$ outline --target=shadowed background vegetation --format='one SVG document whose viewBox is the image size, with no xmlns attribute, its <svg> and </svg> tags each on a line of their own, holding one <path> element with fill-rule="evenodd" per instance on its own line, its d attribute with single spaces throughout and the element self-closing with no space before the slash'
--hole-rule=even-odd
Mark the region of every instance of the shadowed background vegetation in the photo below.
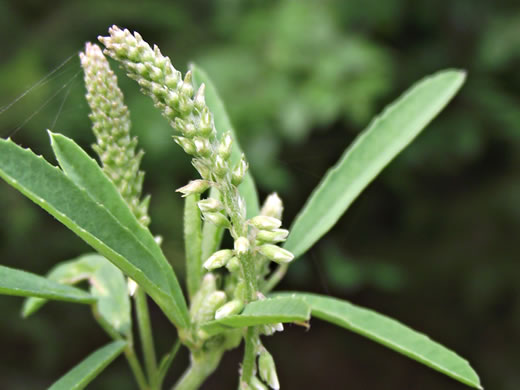
<svg viewBox="0 0 520 390">
<path fill-rule="evenodd" d="M 310 290 L 338 296 L 388 314 L 425 333 L 469 359 L 486 388 L 512 390 L 520 388 L 520 282 L 519 244 L 520 216 L 520 6 L 513 0 L 436 2 L 403 0 L 253 1 L 238 0 L 117 2 L 111 1 L 67 2 L 0 1 L 0 29 L 3 39 L 0 61 L 0 134 L 51 158 L 46 128 L 76 139 L 85 148 L 94 143 L 77 52 L 113 24 L 139 31 L 147 41 L 157 43 L 178 69 L 185 71 L 190 60 L 207 69 L 223 98 L 248 158 L 262 198 L 276 190 L 285 202 L 284 225 L 288 226 L 322 175 L 375 114 L 419 78 L 449 66 L 468 70 L 468 81 L 458 96 L 411 146 L 389 166 L 348 211 L 332 231 L 302 259 L 293 264 L 281 288 Z M 294 326 L 264 341 L 276 360 L 283 389 L 465 389 L 460 384 L 344 330 L 313 320 L 310 331 Z M 0 298 L 0 390 L 43 389 L 90 352 L 108 340 L 85 307 L 53 302 L 27 321 L 19 318 L 21 299 L 6 297 Z M 179 276 L 183 278 L 182 199 L 173 192 L 195 174 L 188 158 L 171 139 L 172 129 L 132 82 L 116 70 L 130 110 L 134 130 L 144 151 L 145 193 L 151 193 L 151 231 L 164 237 L 163 249 Z M 44 274 L 55 263 L 89 251 L 85 243 L 2 181 L 1 186 L 0 263 Z M 235 389 L 241 350 L 230 353 L 203 389 Z M 91 384 L 94 389 L 129 389 L 136 388 L 122 358 Z M 166 319 L 152 306 L 152 313 L 159 352 L 167 351 L 176 335 Z M 180 354 L 168 379 L 170 384 L 187 364 L 187 354 Z M 30 87 L 30 92 L 6 110 L 8 105 Z"/>
</svg>

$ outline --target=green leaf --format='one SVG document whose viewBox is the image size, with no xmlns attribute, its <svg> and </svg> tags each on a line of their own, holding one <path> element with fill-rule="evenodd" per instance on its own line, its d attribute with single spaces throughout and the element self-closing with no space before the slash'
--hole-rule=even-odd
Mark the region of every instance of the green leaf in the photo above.
<svg viewBox="0 0 520 390">
<path fill-rule="evenodd" d="M 363 131 L 345 152 L 337 164 L 330 169 L 307 201 L 304 207 L 297 216 L 290 230 L 290 234 L 284 247 L 298 257 L 304 253 L 331 229 L 355 199 L 389 162 L 409 144 L 450 101 L 465 81 L 465 73 L 457 70 L 446 70 L 424 79 L 405 92 L 399 99 L 385 109 L 380 116 L 376 117 L 365 131 Z"/>
<path fill-rule="evenodd" d="M 48 390 L 78 390 L 83 389 L 94 379 L 114 360 L 122 353 L 126 345 L 126 341 L 118 340 L 120 341 L 115 341 L 101 348 L 94 352 L 64 375 L 60 379 L 50 386 Z"/>
<path fill-rule="evenodd" d="M 213 83 L 205 71 L 193 63 L 190 68 L 193 74 L 193 83 L 196 90 L 203 82 L 205 85 L 205 95 L 206 103 L 212 114 L 217 132 L 219 137 L 226 132 L 231 131 L 233 141 L 231 159 L 233 166 L 239 162 L 242 152 L 240 147 L 234 130 L 224 105 Z M 247 207 L 247 218 L 251 218 L 259 214 L 259 202 L 255 184 L 251 174 L 248 170 L 241 185 L 239 187 L 239 191 L 246 203 Z"/>
<path fill-rule="evenodd" d="M 216 334 L 232 328 L 239 328 L 284 322 L 303 322 L 309 320 L 310 316 L 310 307 L 301 299 L 288 296 L 286 297 L 279 297 L 255 301 L 247 304 L 241 314 L 229 316 L 218 320 L 211 321 L 202 325 L 201 329 L 210 335 Z"/>
<path fill-rule="evenodd" d="M 96 298 L 84 291 L 73 287 L 62 285 L 35 274 L 3 266 L 0 266 L 0 294 L 31 297 L 39 297 L 48 299 L 90 304 L 95 302 Z"/>
<path fill-rule="evenodd" d="M 432 340 L 424 334 L 417 332 L 393 319 L 368 309 L 362 308 L 345 301 L 330 297 L 307 293 L 288 293 L 276 293 L 275 296 L 289 296 L 303 299 L 311 308 L 312 316 L 327 321 L 361 335 L 381 344 L 469 386 L 481 389 L 479 377 L 471 367 L 468 362 L 450 350 Z"/>
<path fill-rule="evenodd" d="M 32 151 L 21 148 L 10 140 L 0 140 L 0 175 L 4 180 L 52 215 L 138 283 L 155 301 L 174 324 L 185 328 L 189 322 L 187 309 L 172 297 L 170 281 L 155 257 L 136 237 L 129 229 L 121 225 L 117 219 L 102 205 L 92 199 L 86 191 L 76 186 L 62 171 L 46 162 L 41 156 L 36 156 Z"/>
<path fill-rule="evenodd" d="M 86 191 L 93 200 L 102 205 L 115 217 L 120 224 L 130 230 L 143 246 L 154 256 L 156 261 L 170 285 L 171 294 L 178 309 L 187 319 L 188 315 L 186 303 L 180 286 L 171 266 L 165 257 L 160 247 L 149 230 L 139 222 L 113 183 L 103 172 L 95 160 L 90 157 L 86 152 L 71 139 L 60 134 L 49 132 L 52 147 L 60 166 L 67 177 L 71 180 L 80 188 Z"/>
<path fill-rule="evenodd" d="M 200 199 L 200 194 L 193 194 L 185 197 L 184 220 L 184 235 L 186 266 L 186 278 L 189 295 L 191 299 L 199 289 L 203 274 L 202 259 L 202 238 L 201 217 L 198 202 Z"/>
<path fill-rule="evenodd" d="M 96 304 L 100 315 L 114 328 L 121 333 L 124 334 L 129 331 L 131 325 L 130 302 L 126 280 L 122 272 L 105 258 L 96 254 L 92 254 L 82 256 L 76 259 L 60 263 L 48 273 L 47 278 L 52 281 L 63 284 L 75 284 L 87 279 L 90 284 L 90 292 L 97 300 Z M 40 298 L 30 298 L 25 301 L 22 311 L 22 315 L 26 317 L 32 314 L 44 305 L 47 300 Z"/>
</svg>

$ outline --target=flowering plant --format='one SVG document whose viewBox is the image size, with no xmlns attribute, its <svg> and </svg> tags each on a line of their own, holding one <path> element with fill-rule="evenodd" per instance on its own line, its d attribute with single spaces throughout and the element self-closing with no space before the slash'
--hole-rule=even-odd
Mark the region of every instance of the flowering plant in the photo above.
<svg viewBox="0 0 520 390">
<path fill-rule="evenodd" d="M 333 226 L 359 194 L 396 155 L 441 111 L 462 85 L 465 77 L 464 72 L 453 70 L 440 72 L 419 82 L 375 119 L 324 177 L 288 230 L 282 227 L 283 203 L 276 193 L 270 194 L 260 207 L 246 157 L 241 151 L 223 105 L 207 75 L 195 65 L 183 77 L 156 45 L 152 48 L 139 34 L 113 26 L 107 36 L 98 38 L 105 47 L 104 53 L 116 60 L 149 97 L 175 130 L 174 141 L 189 155 L 200 177 L 177 190 L 185 199 L 184 221 L 187 298 L 183 293 L 174 271 L 161 250 L 161 239 L 149 231 L 148 196 L 142 198 L 143 173 L 139 167 L 143 152 L 137 149 L 137 139 L 131 136 L 129 114 L 115 76 L 100 47 L 89 43 L 80 55 L 96 142 L 93 148 L 99 157 L 100 165 L 73 141 L 63 135 L 49 132 L 51 144 L 60 167 L 53 166 L 40 157 L 8 140 L 0 140 L 0 176 L 87 242 L 96 252 L 59 264 L 44 277 L 0 265 L 0 293 L 28 297 L 22 310 L 25 316 L 32 314 L 49 299 L 89 304 L 96 319 L 113 341 L 89 356 L 51 386 L 54 390 L 83 388 L 120 354 L 124 354 L 141 390 L 162 388 L 165 376 L 180 346 L 188 348 L 191 355 L 190 365 L 173 389 L 197 389 L 218 366 L 223 354 L 243 342 L 245 346 L 238 387 L 242 389 L 280 389 L 273 357 L 262 343 L 262 338 L 283 330 L 284 323 L 307 325 L 312 316 L 332 323 L 367 337 L 472 387 L 480 388 L 479 378 L 466 361 L 438 343 L 390 318 L 332 297 L 300 292 L 272 292 L 292 262 L 301 256 Z M 177 330 L 178 340 L 161 360 L 157 361 L 148 309 L 147 295 L 155 302 Z M 135 301 L 137 326 L 142 346 L 144 367 L 134 348 L 131 299 Z M 232 248 L 222 248 L 222 238 L 228 232 L 234 243 Z M 82 280 L 90 282 L 90 292 L 71 286 Z"/>
</svg>

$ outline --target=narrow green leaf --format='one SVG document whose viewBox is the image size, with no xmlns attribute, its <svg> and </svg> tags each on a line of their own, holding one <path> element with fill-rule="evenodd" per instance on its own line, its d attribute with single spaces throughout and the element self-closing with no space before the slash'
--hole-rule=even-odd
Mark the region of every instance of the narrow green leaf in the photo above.
<svg viewBox="0 0 520 390">
<path fill-rule="evenodd" d="M 126 341 L 118 340 L 120 341 L 115 341 L 101 348 L 94 352 L 64 375 L 60 379 L 50 386 L 48 390 L 79 390 L 83 389 L 94 379 L 114 360 L 122 353 L 126 345 Z"/>
<path fill-rule="evenodd" d="M 63 172 L 29 150 L 23 149 L 9 140 L 0 140 L 0 176 L 7 182 L 56 218 L 138 283 L 155 301 L 175 325 L 185 328 L 189 322 L 186 311 L 172 298 L 171 287 L 168 277 L 153 255 L 136 237 L 129 229 L 121 225 L 109 211 L 90 197 L 87 192 L 77 186 L 65 176 Z"/>
<path fill-rule="evenodd" d="M 407 91 L 396 101 L 385 109 L 380 116 L 376 117 L 366 130 L 361 133 L 354 142 L 345 152 L 336 165 L 330 169 L 310 197 L 290 228 L 290 234 L 284 246 L 297 257 L 301 256 L 327 232 L 328 232 L 356 198 L 393 158 L 407 146 L 450 101 L 465 81 L 465 73 L 461 71 L 447 70 L 433 75 L 422 80 Z"/>
<path fill-rule="evenodd" d="M 193 82 L 196 89 L 203 83 L 205 84 L 205 97 L 207 105 L 212 113 L 216 129 L 219 136 L 228 131 L 231 131 L 233 141 L 231 159 L 232 164 L 236 165 L 240 159 L 242 152 L 239 143 L 223 102 L 217 92 L 216 88 L 206 72 L 196 65 L 192 63 L 191 68 L 193 75 Z M 251 174 L 248 170 L 242 183 L 239 187 L 239 191 L 246 203 L 247 207 L 247 218 L 251 218 L 259 214 L 259 202 L 255 184 Z"/>
<path fill-rule="evenodd" d="M 62 285 L 35 274 L 3 266 L 0 266 L 0 294 L 17 296 L 38 297 L 49 299 L 89 304 L 96 302 L 96 298 L 84 291 L 73 287 Z"/>
<path fill-rule="evenodd" d="M 152 253 L 170 285 L 171 294 L 178 309 L 187 320 L 188 314 L 186 303 L 180 286 L 171 266 L 165 257 L 160 247 L 149 230 L 139 222 L 113 183 L 103 172 L 96 161 L 89 156 L 84 150 L 71 139 L 60 134 L 49 132 L 52 147 L 59 163 L 66 176 L 82 189 L 86 191 L 93 200 L 102 205 L 114 216 L 121 225 L 129 229 L 133 234 L 148 251 Z"/>
<path fill-rule="evenodd" d="M 311 308 L 312 316 L 322 319 L 361 335 L 381 344 L 471 387 L 481 389 L 480 381 L 478 376 L 466 360 L 460 357 L 452 351 L 432 340 L 424 334 L 417 332 L 393 319 L 368 309 L 362 308 L 345 301 L 330 297 L 307 293 L 289 293 L 277 293 L 275 296 L 290 296 L 303 299 Z"/>
<path fill-rule="evenodd" d="M 310 316 L 310 307 L 301 299 L 288 296 L 286 297 L 279 297 L 255 301 L 247 304 L 241 314 L 229 316 L 218 320 L 211 321 L 201 326 L 202 330 L 211 335 L 216 334 L 231 328 L 239 328 L 284 322 L 301 322 L 309 320 Z"/>
<path fill-rule="evenodd" d="M 203 273 L 202 260 L 202 238 L 201 217 L 199 208 L 197 203 L 200 199 L 200 194 L 193 194 L 185 197 L 184 220 L 184 239 L 185 247 L 186 269 L 186 275 L 188 291 L 191 300 L 199 288 Z"/>
</svg>

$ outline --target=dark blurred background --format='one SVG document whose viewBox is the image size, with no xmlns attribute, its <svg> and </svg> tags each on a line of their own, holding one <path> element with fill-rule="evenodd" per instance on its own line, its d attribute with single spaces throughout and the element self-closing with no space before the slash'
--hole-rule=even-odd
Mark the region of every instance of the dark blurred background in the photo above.
<svg viewBox="0 0 520 390">
<path fill-rule="evenodd" d="M 0 134 L 51 158 L 46 131 L 47 127 L 74 138 L 87 149 L 93 141 L 77 53 L 114 23 L 140 32 L 147 41 L 157 43 L 182 72 L 192 60 L 206 69 L 218 87 L 249 159 L 262 198 L 276 190 L 286 203 L 285 226 L 289 224 L 323 174 L 376 113 L 419 78 L 443 68 L 454 67 L 468 70 L 468 82 L 452 103 L 403 154 L 399 156 L 360 197 L 330 233 L 291 269 L 281 288 L 307 290 L 334 295 L 388 314 L 441 342 L 469 360 L 488 389 L 520 389 L 520 263 L 518 259 L 520 220 L 520 10 L 517 0 L 414 1 L 408 0 L 251 1 L 242 0 L 125 2 L 96 0 L 86 2 L 0 1 L 0 107 Z M 283 389 L 464 389 L 464 386 L 380 346 L 315 319 L 309 332 L 295 326 L 264 341 L 276 359 Z M 0 296 L 0 390 L 43 389 L 95 348 L 108 342 L 86 307 L 54 302 L 28 320 L 19 318 L 21 299 Z M 165 237 L 163 247 L 179 276 L 183 278 L 182 201 L 173 191 L 195 174 L 188 159 L 170 139 L 172 130 L 137 87 L 117 70 L 132 115 L 133 129 L 146 153 L 142 166 L 146 169 L 145 192 L 151 194 L 152 231 Z M 0 263 L 44 274 L 56 262 L 69 259 L 89 250 L 81 240 L 3 182 L 1 186 Z M 122 357 L 89 386 L 93 389 L 136 389 Z M 241 350 L 229 354 L 203 389 L 235 389 Z M 167 321 L 154 306 L 152 312 L 159 352 L 167 351 L 176 335 Z M 187 363 L 187 353 L 181 353 L 167 382 L 173 383 Z M 5 107 L 30 88 L 29 92 L 6 111 Z M 37 82 L 70 58 L 42 83 Z"/>
</svg>

